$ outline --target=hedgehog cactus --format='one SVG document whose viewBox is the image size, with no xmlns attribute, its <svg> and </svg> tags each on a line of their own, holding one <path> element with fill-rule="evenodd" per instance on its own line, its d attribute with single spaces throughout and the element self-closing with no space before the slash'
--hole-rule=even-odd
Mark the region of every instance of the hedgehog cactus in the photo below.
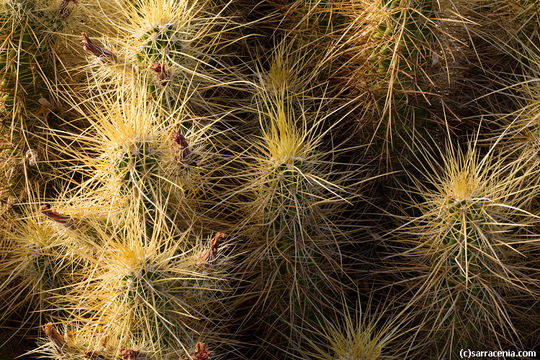
<svg viewBox="0 0 540 360">
<path fill-rule="evenodd" d="M 1 86 L 2 92 L 2 112 L 13 115 L 36 113 L 44 103 L 39 99 L 48 97 L 47 80 L 50 59 L 47 58 L 52 49 L 47 39 L 56 32 L 61 31 L 76 4 L 76 0 L 63 0 L 57 5 L 51 5 L 46 1 L 19 1 L 5 0 L 2 5 L 0 16 L 3 44 L 2 55 L 0 59 L 0 66 L 2 70 Z"/>
<path fill-rule="evenodd" d="M 514 88 L 518 96 L 512 99 L 513 109 L 502 114 L 497 114 L 495 124 L 487 123 L 492 132 L 492 141 L 497 142 L 497 151 L 505 155 L 508 162 L 523 162 L 523 173 L 528 175 L 524 179 L 523 186 L 528 186 L 529 196 L 522 208 L 536 215 L 540 209 L 540 178 L 535 175 L 540 166 L 540 54 L 538 46 L 534 43 L 534 39 L 531 38 L 521 44 L 520 48 L 512 50 L 519 60 L 520 73 L 513 78 L 506 79 L 505 83 Z"/>
<path fill-rule="evenodd" d="M 83 33 L 83 45 L 90 59 L 86 67 L 90 76 L 96 80 L 90 89 L 118 87 L 126 91 L 137 91 L 141 88 L 146 89 L 153 98 L 167 109 L 176 109 L 179 102 L 189 99 L 190 104 L 207 105 L 207 101 L 199 96 L 202 89 L 224 86 L 234 72 L 233 67 L 226 67 L 220 61 L 219 47 L 227 45 L 221 36 L 228 31 L 226 25 L 229 20 L 218 14 L 213 14 L 213 5 L 209 2 L 186 3 L 169 0 L 142 0 L 134 1 L 122 0 L 109 5 L 113 8 L 109 11 L 92 14 L 97 24 L 105 20 L 109 25 L 99 37 L 89 33 Z M 118 16 L 111 16 L 112 12 Z"/>
<path fill-rule="evenodd" d="M 26 209 L 26 218 L 21 220 L 3 234 L 2 250 L 6 257 L 2 268 L 0 292 L 3 297 L 13 299 L 2 306 L 3 316 L 7 316 L 23 307 L 29 309 L 40 309 L 36 312 L 41 316 L 47 311 L 55 309 L 50 299 L 65 292 L 70 283 L 71 277 L 80 264 L 81 258 L 77 256 L 77 251 L 70 246 L 69 235 L 65 226 L 48 221 L 46 216 L 39 212 L 32 209 Z"/>
<path fill-rule="evenodd" d="M 318 292 L 336 285 L 340 274 L 339 243 L 344 241 L 334 220 L 341 214 L 350 199 L 356 197 L 354 176 L 359 174 L 345 170 L 338 173 L 326 159 L 339 152 L 339 146 L 331 153 L 327 153 L 324 144 L 325 131 L 323 127 L 324 119 L 312 119 L 309 113 L 303 111 L 297 97 L 294 102 L 289 96 L 286 82 L 274 82 L 272 87 L 263 82 L 260 95 L 260 124 L 262 136 L 252 141 L 251 158 L 247 162 L 249 183 L 243 191 L 249 202 L 246 208 L 245 233 L 253 239 L 246 247 L 249 255 L 245 265 L 249 268 L 257 267 L 261 273 L 250 292 L 258 292 L 259 301 L 257 305 L 263 313 L 269 314 L 267 328 L 259 327 L 268 341 L 280 342 L 279 337 L 292 334 L 295 323 L 303 322 L 313 314 L 313 300 Z M 294 352 L 294 340 L 290 339 L 282 346 Z"/>
<path fill-rule="evenodd" d="M 431 57 L 431 51 L 429 43 L 433 31 L 430 27 L 430 20 L 433 16 L 431 0 L 410 1 L 392 0 L 382 4 L 387 14 L 387 18 L 382 21 L 373 33 L 374 47 L 368 59 L 374 68 L 374 76 L 379 86 L 388 92 L 378 95 L 378 106 L 385 119 L 385 126 L 378 126 L 378 130 L 388 132 L 389 127 L 395 127 L 396 134 L 408 133 L 412 130 L 422 128 L 426 105 L 423 93 L 428 90 L 429 80 L 425 78 L 428 68 L 428 61 Z M 397 135 L 390 138 L 400 141 Z M 373 89 L 378 88 L 374 83 Z"/>
<path fill-rule="evenodd" d="M 108 334 L 100 329 L 94 329 L 86 327 L 68 324 L 63 326 L 66 331 L 61 331 L 62 327 L 52 323 L 48 323 L 43 326 L 43 338 L 39 340 L 40 347 L 31 352 L 38 355 L 45 356 L 50 359 L 61 360 L 81 360 L 85 359 L 98 360 L 109 360 L 121 358 L 124 359 L 137 359 L 142 360 L 153 359 L 152 354 L 144 350 L 144 346 L 120 347 L 115 337 Z"/>
<path fill-rule="evenodd" d="M 3 120 L 2 137 L 7 139 L 10 149 L 2 149 L 2 157 L 8 161 L 15 160 L 17 164 L 17 176 L 7 176 L 6 185 L 16 198 L 23 199 L 27 194 L 27 190 L 22 185 L 43 175 L 44 169 L 39 158 L 41 129 L 37 126 L 53 108 L 49 94 L 50 83 L 55 80 L 46 78 L 51 74 L 51 58 L 53 38 L 69 19 L 76 2 L 69 0 L 62 0 L 59 4 L 55 1 L 17 1 L 5 0 L 0 5 L 0 37 L 2 41 L 0 56 L 0 116 Z M 29 161 L 23 161 L 26 155 Z"/>
<path fill-rule="evenodd" d="M 87 258 L 90 264 L 78 272 L 81 279 L 72 292 L 65 294 L 59 303 L 72 309 L 75 319 L 85 319 L 85 326 L 104 332 L 104 337 L 114 338 L 119 348 L 132 348 L 138 344 L 144 344 L 146 352 L 156 359 L 167 359 L 174 355 L 182 356 L 191 350 L 199 336 L 197 332 L 212 324 L 212 319 L 218 314 L 223 317 L 225 313 L 217 300 L 217 294 L 226 290 L 219 263 L 214 259 L 217 255 L 217 243 L 213 249 L 214 258 L 205 255 L 205 250 L 182 251 L 192 243 L 188 234 L 171 235 L 159 219 L 150 238 L 145 236 L 141 226 L 135 221 L 124 226 L 125 233 L 111 232 L 96 229 L 99 238 L 88 239 L 88 243 L 94 242 L 98 255 Z"/>
<path fill-rule="evenodd" d="M 406 6 L 401 0 L 392 0 L 385 3 L 381 4 L 388 13 L 388 18 L 382 21 L 375 30 L 372 36 L 376 41 L 385 40 L 376 45 L 370 59 L 376 61 L 378 65 L 376 72 L 382 74 L 387 74 L 391 69 L 392 56 L 395 46 L 401 56 L 406 57 L 395 61 L 400 61 L 398 68 L 406 72 L 413 69 L 412 65 L 418 62 L 418 55 L 428 56 L 419 52 L 418 46 L 427 40 L 430 35 L 429 29 L 426 24 L 432 11 L 431 1 L 427 0 L 415 1 L 406 2 Z M 424 52 L 428 49 L 423 49 Z"/>
<path fill-rule="evenodd" d="M 38 70 L 40 65 L 36 59 L 37 45 L 33 36 L 32 21 L 32 2 L 15 2 L 8 1 L 2 4 L 1 15 L 1 27 L 3 35 L 3 47 L 0 59 L 0 65 L 2 69 L 1 88 L 2 92 L 1 96 L 3 117 L 7 115 L 15 117 L 26 111 L 25 104 L 36 110 L 38 104 L 36 96 L 39 97 L 39 91 L 35 86 L 41 82 L 35 80 L 39 78 Z"/>
<path fill-rule="evenodd" d="M 445 156 L 442 172 L 438 174 L 434 163 L 422 169 L 431 181 L 426 186 L 416 178 L 415 182 L 419 187 L 413 191 L 420 193 L 424 200 L 413 204 L 422 214 L 417 218 L 412 218 L 410 223 L 404 226 L 408 238 L 402 243 L 413 245 L 406 255 L 412 257 L 414 266 L 427 272 L 424 276 L 425 280 L 411 302 L 420 306 L 419 312 L 435 335 L 435 353 L 455 357 L 455 349 L 499 341 L 513 337 L 516 331 L 512 322 L 510 304 L 498 295 L 502 293 L 526 297 L 532 295 L 522 286 L 527 283 L 536 287 L 537 281 L 530 272 L 533 251 L 540 239 L 532 231 L 539 218 L 523 209 L 530 193 L 524 185 L 529 176 L 537 176 L 538 170 L 526 170 L 523 160 L 510 162 L 507 166 L 504 158 L 488 154 L 482 159 L 472 147 L 466 153 L 451 149 Z M 432 318 L 425 316 L 426 311 L 435 311 L 438 315 Z M 484 338 L 483 334 L 489 334 L 495 338 Z M 495 322 L 500 329 L 494 327 Z"/>
<path fill-rule="evenodd" d="M 416 131 L 424 129 L 431 85 L 429 74 L 435 28 L 432 0 L 408 0 L 400 1 L 362 0 L 360 1 L 331 2 L 331 6 L 317 5 L 307 12 L 306 18 L 317 17 L 322 12 L 336 19 L 333 23 L 335 29 L 327 35 L 335 40 L 331 47 L 323 42 L 321 51 L 327 53 L 332 72 L 329 80 L 333 85 L 330 90 L 337 93 L 331 99 L 354 109 L 349 116 L 358 121 L 357 126 L 366 141 L 374 145 L 373 154 L 386 159 L 388 164 L 397 165 L 395 150 L 402 149 L 408 136 Z"/>
<path fill-rule="evenodd" d="M 372 304 L 372 298 L 370 298 L 367 306 L 364 310 L 359 303 L 353 310 L 347 303 L 345 294 L 341 294 L 342 298 L 342 305 L 335 307 L 329 312 L 334 312 L 333 317 L 326 313 L 317 316 L 317 322 L 302 325 L 298 327 L 302 333 L 304 358 L 319 360 L 351 360 L 360 359 L 364 360 L 391 359 L 401 359 L 406 358 L 407 348 L 407 330 L 406 326 L 408 322 L 404 312 L 400 313 L 394 318 L 387 319 L 379 308 L 374 310 Z"/>
<path fill-rule="evenodd" d="M 360 0 L 292 1 L 136 0 L 0 0 L 0 275 L 0 348 L 0 357 L 26 356 L 60 360 L 354 359 L 455 358 L 460 348 L 532 348 L 537 345 L 538 291 L 540 147 L 537 2 L 530 0 Z M 472 125 L 479 132 L 474 141 L 467 137 Z M 459 149 L 454 145 L 464 140 L 473 145 Z M 381 176 L 389 180 L 372 185 Z M 385 175 L 385 168 L 400 168 Z"/>
<path fill-rule="evenodd" d="M 89 328 L 69 326 L 71 325 L 64 326 L 65 331 L 60 331 L 61 327 L 51 323 L 48 323 L 43 326 L 44 337 L 40 339 L 41 347 L 31 352 L 51 359 L 60 360 L 112 360 L 116 359 L 131 360 L 150 360 L 164 358 L 172 360 L 178 358 L 178 354 L 171 353 L 165 354 L 156 354 L 149 350 L 145 344 L 140 344 L 127 347 L 121 347 L 115 337 Z M 220 359 L 203 343 L 197 342 L 190 350 L 186 349 L 186 353 L 190 353 L 189 357 L 185 356 L 180 357 L 181 359 L 206 360 L 210 360 L 210 354 L 212 354 L 212 358 Z"/>
<path fill-rule="evenodd" d="M 195 125 L 189 125 L 189 116 L 179 113 L 164 117 L 156 105 L 146 103 L 147 97 L 143 95 L 131 99 L 129 103 L 125 100 L 114 100 L 102 95 L 102 102 L 109 105 L 104 109 L 85 105 L 77 108 L 85 120 L 91 123 L 92 127 L 84 139 L 78 139 L 76 134 L 65 133 L 60 135 L 53 134 L 56 148 L 71 157 L 74 165 L 87 175 L 86 180 L 80 186 L 86 190 L 86 196 L 93 197 L 97 203 L 110 202 L 111 215 L 116 214 L 121 216 L 120 210 L 138 209 L 139 213 L 155 218 L 157 212 L 166 211 L 168 206 L 173 206 L 181 217 L 188 218 L 192 212 L 200 209 L 203 190 L 205 194 L 211 192 L 211 185 L 202 176 L 210 174 L 217 168 L 210 152 L 203 148 L 209 132 L 204 126 L 197 130 Z M 64 143 L 74 139 L 82 143 L 83 147 L 77 146 L 65 147 Z"/>
<path fill-rule="evenodd" d="M 537 47 L 531 43 L 529 48 L 524 52 L 524 57 L 521 63 L 525 70 L 524 79 L 521 83 L 517 84 L 520 96 L 516 104 L 517 109 L 511 113 L 501 117 L 497 135 L 505 152 L 513 154 L 512 157 L 523 157 L 527 159 L 529 168 L 537 168 L 540 164 L 540 158 L 538 155 L 540 148 L 540 54 Z M 537 179 L 531 178 L 533 184 Z"/>
</svg>

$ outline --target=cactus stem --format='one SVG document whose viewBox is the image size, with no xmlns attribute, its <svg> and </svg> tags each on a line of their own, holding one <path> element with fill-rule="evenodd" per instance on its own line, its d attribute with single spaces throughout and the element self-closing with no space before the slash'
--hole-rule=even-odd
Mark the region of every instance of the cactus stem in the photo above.
<svg viewBox="0 0 540 360">
<path fill-rule="evenodd" d="M 73 9 L 73 7 L 69 5 L 72 3 L 74 4 L 78 4 L 78 0 L 62 0 L 58 10 L 58 17 L 61 19 L 66 19 L 71 13 Z"/>
</svg>

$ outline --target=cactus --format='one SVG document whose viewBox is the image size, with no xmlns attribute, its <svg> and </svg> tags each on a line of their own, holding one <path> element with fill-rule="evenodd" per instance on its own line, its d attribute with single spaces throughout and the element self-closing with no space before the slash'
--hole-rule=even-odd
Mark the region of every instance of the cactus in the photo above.
<svg viewBox="0 0 540 360">
<path fill-rule="evenodd" d="M 70 246 L 66 223 L 50 222 L 43 213 L 32 208 L 24 209 L 25 217 L 14 223 L 11 227 L 4 229 L 2 244 L 2 252 L 5 257 L 1 275 L 2 281 L 0 292 L 3 297 L 12 299 L 2 305 L 2 320 L 23 308 L 30 314 L 34 313 L 42 317 L 48 311 L 54 311 L 53 298 L 64 293 L 69 285 L 74 271 L 79 267 L 81 259 L 78 255 L 78 251 Z"/>
<path fill-rule="evenodd" d="M 30 357 L 63 360 L 119 360 L 302 359 L 455 358 L 460 348 L 534 348 L 537 344 L 538 288 L 540 165 L 539 161 L 537 3 L 529 0 L 464 1 L 400 0 L 279 1 L 149 0 L 0 0 L 0 253 L 0 358 Z"/>
<path fill-rule="evenodd" d="M 523 284 L 533 285 L 536 281 L 529 271 L 532 252 L 540 239 L 532 230 L 539 218 L 523 209 L 530 191 L 535 189 L 524 185 L 529 176 L 536 176 L 537 170 L 523 170 L 523 161 L 506 162 L 504 158 L 489 153 L 482 157 L 470 146 L 466 153 L 449 145 L 448 153 L 441 155 L 444 160 L 441 171 L 437 171 L 434 158 L 421 170 L 429 179 L 428 185 L 415 178 L 416 189 L 411 191 L 421 194 L 423 200 L 411 203 L 421 212 L 419 216 L 411 219 L 404 229 L 406 240 L 396 240 L 412 246 L 406 254 L 412 259 L 412 268 L 417 267 L 425 279 L 419 284 L 411 303 L 418 304 L 420 315 L 426 323 L 423 329 L 433 331 L 435 344 L 433 350 L 437 356 L 457 356 L 456 349 L 511 339 L 516 330 L 510 315 L 512 305 L 496 294 L 516 294 L 523 297 L 531 296 Z M 426 312 L 435 312 L 437 316 L 426 316 Z"/>
<path fill-rule="evenodd" d="M 518 159 L 522 157 L 527 159 L 527 167 L 532 170 L 540 166 L 540 160 L 538 153 L 540 146 L 540 59 L 537 46 L 533 45 L 532 41 L 520 55 L 523 56 L 520 62 L 524 69 L 523 80 L 516 84 L 514 80 L 510 85 L 518 88 L 519 100 L 516 100 L 516 110 L 500 117 L 497 123 L 496 135 L 500 142 L 503 152 L 511 154 L 510 156 Z M 540 199 L 540 194 L 531 193 L 531 202 L 537 206 Z M 533 187 L 537 184 L 537 179 L 531 176 L 530 180 Z M 535 209 L 531 211 L 535 214 Z"/>
<path fill-rule="evenodd" d="M 373 298 L 369 299 L 364 309 L 359 301 L 353 310 L 349 304 L 348 297 L 342 292 L 342 302 L 340 307 L 333 308 L 332 316 L 322 312 L 317 317 L 317 321 L 305 326 L 300 327 L 304 346 L 303 353 L 306 358 L 321 360 L 340 360 L 359 359 L 374 360 L 382 358 L 395 359 L 405 358 L 408 351 L 407 346 L 407 331 L 408 320 L 404 311 L 393 317 L 384 318 L 388 315 L 382 312 L 381 308 L 373 308 Z M 382 308 L 386 309 L 390 306 L 385 304 Z"/>
<path fill-rule="evenodd" d="M 54 107 L 51 102 L 50 88 L 54 78 L 50 78 L 52 45 L 55 31 L 60 31 L 68 20 L 75 5 L 72 0 L 52 1 L 19 1 L 5 0 L 0 5 L 0 116 L 2 120 L 2 138 L 6 138 L 7 148 L 2 150 L 2 158 L 13 159 L 19 169 L 16 176 L 7 176 L 7 187 L 14 197 L 21 200 L 28 194 L 28 182 L 43 176 L 47 169 L 39 158 L 39 154 L 42 150 L 39 141 L 41 131 L 38 124 L 48 120 L 47 116 Z"/>
<path fill-rule="evenodd" d="M 60 304 L 67 304 L 76 319 L 85 319 L 86 326 L 101 329 L 115 339 L 119 347 L 132 348 L 138 344 L 145 344 L 145 350 L 157 359 L 169 358 L 170 354 L 181 356 L 192 349 L 198 337 L 197 330 L 210 325 L 214 314 L 223 313 L 216 297 L 225 290 L 219 265 L 216 261 L 217 243 L 212 252 L 215 257 L 205 256 L 205 251 L 194 248 L 188 251 L 182 250 L 192 244 L 187 233 L 176 235 L 170 234 L 162 222 L 155 225 L 151 238 L 147 238 L 139 223 L 124 224 L 122 232 L 107 232 L 97 229 L 98 239 L 88 239 L 88 243 L 93 242 L 98 251 L 97 256 L 89 256 L 90 265 L 79 272 L 81 279 L 72 292 L 65 295 Z"/>
<path fill-rule="evenodd" d="M 61 331 L 62 327 L 49 322 L 43 326 L 43 338 L 39 339 L 40 346 L 29 354 L 38 354 L 51 359 L 64 360 L 84 360 L 82 359 L 107 360 L 119 358 L 131 359 L 124 355 L 134 356 L 133 359 L 153 359 L 152 354 L 144 350 L 144 346 L 134 346 L 127 348 L 120 348 L 115 338 L 101 330 L 67 325 L 63 327 L 67 330 Z"/>
<path fill-rule="evenodd" d="M 341 267 L 338 253 L 341 241 L 347 241 L 340 233 L 338 225 L 333 222 L 356 195 L 355 191 L 359 184 L 353 171 L 338 172 L 326 159 L 339 152 L 339 147 L 335 147 L 332 153 L 327 153 L 324 144 L 324 137 L 328 130 L 323 128 L 325 119 L 310 119 L 307 112 L 302 112 L 301 96 L 290 98 L 286 82 L 274 83 L 271 87 L 264 81 L 258 100 L 261 136 L 252 141 L 251 158 L 246 161 L 248 184 L 241 190 L 249 200 L 245 209 L 245 233 L 253 240 L 245 246 L 249 255 L 245 262 L 249 273 L 255 267 L 260 268 L 260 274 L 247 293 L 258 292 L 256 308 L 269 315 L 263 335 L 273 343 L 282 343 L 279 337 L 285 335 L 284 349 L 294 352 L 294 340 L 289 337 L 295 324 L 300 323 L 313 316 L 313 303 L 322 289 L 330 289 L 338 283 Z M 259 79 L 267 79 L 261 74 Z"/>
<path fill-rule="evenodd" d="M 399 148 L 403 146 L 403 136 L 421 130 L 425 127 L 426 109 L 429 105 L 425 102 L 424 93 L 429 89 L 429 79 L 425 79 L 428 68 L 428 60 L 431 56 L 430 41 L 433 32 L 431 23 L 433 15 L 431 0 L 421 1 L 409 1 L 405 2 L 397 1 L 386 1 L 381 4 L 386 14 L 385 19 L 381 21 L 372 34 L 373 44 L 373 50 L 368 60 L 372 67 L 371 74 L 374 79 L 373 89 L 384 89 L 376 95 L 378 112 L 383 116 L 376 126 L 377 132 L 394 147 Z"/>
<path fill-rule="evenodd" d="M 118 340 L 113 337 L 88 328 L 80 327 L 69 330 L 70 326 L 65 326 L 66 331 L 58 331 L 60 327 L 50 323 L 43 326 L 44 337 L 39 341 L 43 344 L 38 348 L 30 353 L 37 354 L 51 359 L 64 360 L 81 360 L 85 359 L 98 360 L 110 360 L 120 358 L 127 360 L 147 360 L 161 358 L 148 349 L 142 344 L 119 348 Z M 197 342 L 190 350 L 190 359 L 199 360 L 209 360 L 210 353 L 213 358 L 220 359 L 204 343 Z M 173 353 L 168 353 L 165 358 L 170 359 L 177 359 Z"/>
<path fill-rule="evenodd" d="M 52 49 L 51 44 L 47 42 L 51 34 L 60 31 L 69 17 L 74 6 L 74 0 L 62 0 L 58 6 L 51 7 L 47 2 L 21 1 L 5 0 L 2 5 L 1 11 L 2 53 L 0 60 L 0 67 L 2 71 L 1 85 L 2 93 L 2 108 L 3 116 L 9 115 L 15 118 L 20 115 L 27 115 L 31 113 L 38 113 L 43 105 L 41 98 L 48 99 L 48 82 L 46 78 L 50 70 L 48 56 Z"/>
<path fill-rule="evenodd" d="M 206 126 L 191 122 L 189 114 L 175 113 L 168 116 L 160 112 L 158 104 L 148 103 L 145 94 L 129 100 L 108 98 L 104 93 L 100 98 L 101 103 L 108 104 L 104 109 L 92 106 L 80 106 L 76 109 L 92 126 L 82 140 L 76 133 L 65 133 L 53 136 L 50 146 L 67 155 L 66 163 L 78 169 L 79 172 L 85 174 L 84 181 L 78 185 L 89 198 L 93 198 L 95 203 L 103 204 L 108 201 L 111 214 L 117 214 L 109 219 L 123 218 L 122 212 L 132 214 L 131 208 L 144 215 L 150 224 L 158 217 L 158 213 L 168 214 L 188 226 L 194 212 L 204 215 L 206 203 L 211 201 L 214 187 L 213 173 L 220 170 L 225 160 L 217 157 L 217 152 L 208 146 L 212 121 Z M 66 147 L 65 143 L 72 143 L 71 147 Z"/>
<path fill-rule="evenodd" d="M 141 88 L 146 89 L 152 97 L 168 109 L 174 109 L 186 99 L 193 105 L 208 106 L 209 100 L 201 97 L 201 93 L 217 86 L 228 87 L 227 82 L 236 77 L 234 67 L 222 63 L 218 48 L 228 45 L 222 37 L 228 31 L 227 24 L 230 20 L 222 17 L 221 13 L 213 14 L 213 5 L 209 2 L 200 2 L 187 5 L 168 0 L 138 0 L 135 7 L 129 0 L 124 0 L 115 3 L 109 13 L 93 14 L 97 21 L 108 20 L 110 27 L 106 32 L 107 36 L 97 40 L 92 34 L 83 33 L 83 44 L 91 60 L 87 66 L 90 76 L 95 77 L 97 86 L 120 87 L 127 91 L 136 91 Z M 110 12 L 118 16 L 111 17 Z"/>
</svg>

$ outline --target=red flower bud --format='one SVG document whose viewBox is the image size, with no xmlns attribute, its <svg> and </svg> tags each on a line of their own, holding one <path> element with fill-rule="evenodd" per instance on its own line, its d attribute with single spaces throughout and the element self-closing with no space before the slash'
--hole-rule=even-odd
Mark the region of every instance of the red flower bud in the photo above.
<svg viewBox="0 0 540 360">
<path fill-rule="evenodd" d="M 109 50 L 98 46 L 88 37 L 86 33 L 82 32 L 82 41 L 84 49 L 90 52 L 95 56 L 99 58 L 103 63 L 108 63 L 112 62 L 116 60 L 116 55 Z"/>
<path fill-rule="evenodd" d="M 125 360 L 144 360 L 147 358 L 140 351 L 132 349 L 121 348 L 119 354 L 119 356 L 123 358 Z"/>
<path fill-rule="evenodd" d="M 78 221 L 75 220 L 75 219 L 68 215 L 63 215 L 54 210 L 51 210 L 49 205 L 46 204 L 41 207 L 40 210 L 41 213 L 49 218 L 54 221 L 68 228 L 75 228 L 77 225 Z"/>
<path fill-rule="evenodd" d="M 195 347 L 195 351 L 192 357 L 192 360 L 208 360 L 210 357 L 210 353 L 206 347 L 207 346 L 203 343 L 198 342 Z"/>
<path fill-rule="evenodd" d="M 158 76 L 158 79 L 163 82 L 165 82 L 170 79 L 170 73 L 166 70 L 164 65 L 162 64 L 156 64 L 149 69 L 153 70 Z"/>
<path fill-rule="evenodd" d="M 206 250 L 201 257 L 200 262 L 202 264 L 210 264 L 216 259 L 218 250 L 221 240 L 225 238 L 227 236 L 226 235 L 222 233 L 218 233 L 212 238 L 209 249 Z"/>
<path fill-rule="evenodd" d="M 53 324 L 49 323 L 43 327 L 43 330 L 45 334 L 54 345 L 55 347 L 58 352 L 62 352 L 65 346 L 67 345 L 65 341 L 63 336 L 57 331 Z"/>
<path fill-rule="evenodd" d="M 189 149 L 189 145 L 186 138 L 182 135 L 178 133 L 173 133 L 172 136 L 173 141 L 175 142 L 178 147 L 178 153 L 179 151 L 178 157 L 180 162 L 186 161 L 187 157 L 192 153 Z"/>
</svg>

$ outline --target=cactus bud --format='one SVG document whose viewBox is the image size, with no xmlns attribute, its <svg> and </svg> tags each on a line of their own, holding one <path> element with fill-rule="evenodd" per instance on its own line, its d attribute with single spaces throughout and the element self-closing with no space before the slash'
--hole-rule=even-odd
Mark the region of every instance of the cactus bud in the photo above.
<svg viewBox="0 0 540 360">
<path fill-rule="evenodd" d="M 164 83 L 169 80 L 171 76 L 170 72 L 166 70 L 164 65 L 162 64 L 156 64 L 149 69 L 153 70 L 157 75 L 159 80 L 163 83 Z"/>
<path fill-rule="evenodd" d="M 178 150 L 177 157 L 179 162 L 184 162 L 192 152 L 189 149 L 189 145 L 186 138 L 182 135 L 178 133 L 173 133 L 172 138 L 174 141 L 178 146 Z"/>
<path fill-rule="evenodd" d="M 49 339 L 50 341 L 54 343 L 55 347 L 58 352 L 62 353 L 67 344 L 66 343 L 63 336 L 57 331 L 53 324 L 49 323 L 45 325 L 43 329 L 45 334 Z"/>
<path fill-rule="evenodd" d="M 203 343 L 198 342 L 195 347 L 195 351 L 192 357 L 192 360 L 208 360 L 210 357 L 210 353 L 206 347 L 207 346 Z M 219 232 L 216 236 L 220 234 Z"/>
<path fill-rule="evenodd" d="M 98 46 L 88 37 L 86 33 L 82 32 L 82 41 L 84 49 L 90 52 L 98 58 L 104 63 L 110 63 L 116 61 L 116 55 L 109 50 Z"/>
<path fill-rule="evenodd" d="M 40 212 L 52 220 L 68 228 L 75 228 L 77 225 L 78 221 L 70 216 L 68 215 L 63 215 L 54 210 L 51 210 L 49 205 L 45 204 L 40 208 Z"/>
<path fill-rule="evenodd" d="M 146 358 L 147 357 L 138 350 L 122 348 L 121 350 L 120 348 L 119 356 L 123 358 L 123 360 L 145 360 Z"/>
<path fill-rule="evenodd" d="M 212 239 L 210 244 L 210 248 L 205 251 L 201 257 L 200 262 L 201 264 L 205 264 L 206 265 L 211 263 L 215 260 L 217 256 L 217 252 L 220 244 L 220 241 L 225 238 L 226 235 L 222 233 L 217 233 Z"/>
</svg>

